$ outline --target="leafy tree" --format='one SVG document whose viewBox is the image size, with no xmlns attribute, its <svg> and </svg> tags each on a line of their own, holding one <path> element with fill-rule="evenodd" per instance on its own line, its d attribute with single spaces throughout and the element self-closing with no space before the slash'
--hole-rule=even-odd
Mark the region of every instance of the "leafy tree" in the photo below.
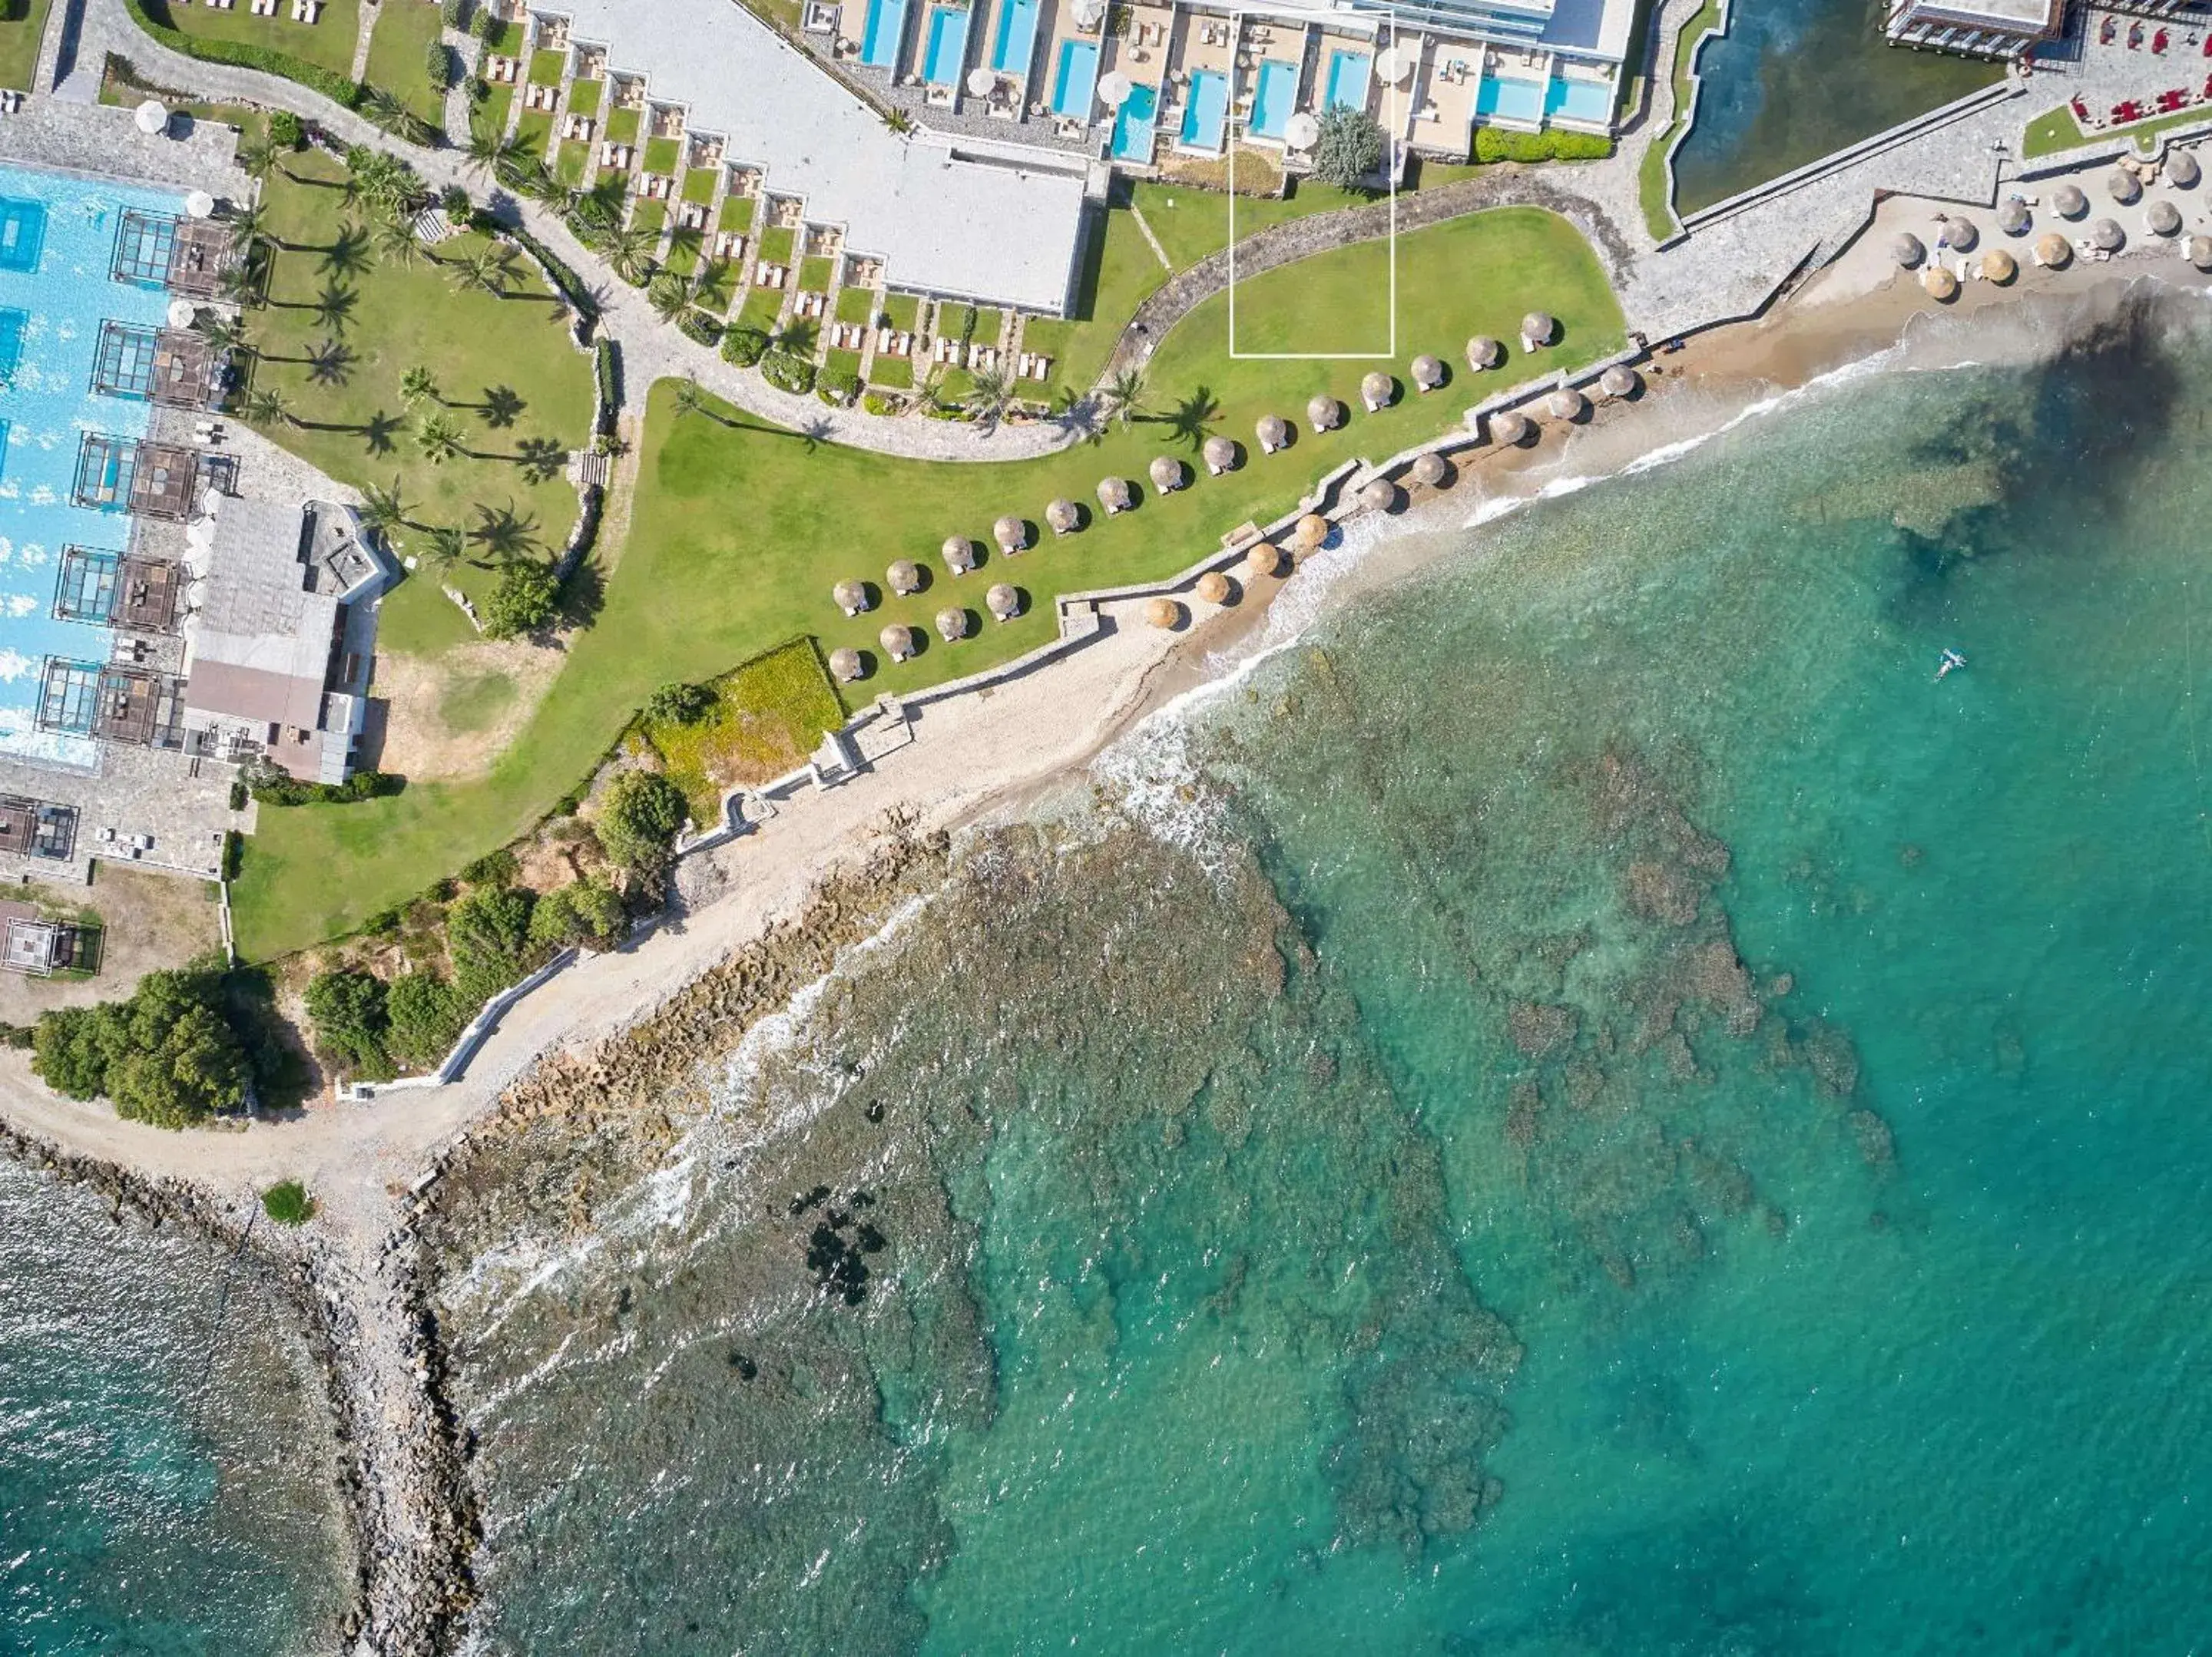
<svg viewBox="0 0 2212 1657">
<path fill-rule="evenodd" d="M 1384 153 L 1385 137 L 1379 124 L 1362 108 L 1340 104 L 1332 106 L 1319 117 L 1320 131 L 1314 150 L 1314 175 L 1322 181 L 1344 190 L 1355 190 L 1380 167 Z"/>
<path fill-rule="evenodd" d="M 385 1042 L 394 1060 L 417 1070 L 428 1070 L 444 1059 L 471 1017 L 471 1011 L 453 986 L 433 972 L 412 972 L 390 985 L 386 998 L 388 1028 Z"/>
<path fill-rule="evenodd" d="M 702 719 L 715 706 L 715 694 L 709 687 L 695 683 L 674 683 L 661 686 L 649 695 L 643 710 L 647 719 L 656 723 L 689 725 Z"/>
<path fill-rule="evenodd" d="M 195 1125 L 216 1112 L 240 1108 L 246 1100 L 252 1065 L 241 1039 L 226 1016 L 222 972 L 198 967 L 148 974 L 129 1000 L 88 1008 L 57 1010 L 43 1016 L 33 1040 L 33 1068 L 51 1086 L 73 1098 L 109 1097 L 123 1117 L 174 1128 Z"/>
<path fill-rule="evenodd" d="M 48 1011 L 40 1017 L 34 1030 L 33 1069 L 49 1086 L 67 1097 L 81 1100 L 94 1099 L 103 1091 L 110 1058 L 127 1043 L 120 1005 L 103 1004 L 88 1007 L 64 1007 Z"/>
<path fill-rule="evenodd" d="M 483 608 L 484 634 L 494 639 L 508 639 L 536 632 L 551 621 L 557 607 L 560 584 L 550 568 L 539 564 L 519 561 L 509 564 Z"/>
<path fill-rule="evenodd" d="M 457 985 L 465 1001 L 477 1004 L 520 978 L 526 968 L 533 901 L 530 891 L 518 887 L 486 886 L 471 891 L 447 911 L 447 946 L 455 965 Z"/>
<path fill-rule="evenodd" d="M 374 975 L 353 970 L 335 970 L 318 974 L 307 985 L 304 1001 L 313 1028 L 315 1044 L 320 1053 L 362 1076 L 375 1078 L 392 1073 L 392 1065 L 384 1045 L 384 1033 L 388 1025 L 386 986 Z"/>
<path fill-rule="evenodd" d="M 688 805 L 682 791 L 664 774 L 634 769 L 622 774 L 610 786 L 594 824 L 601 845 L 618 867 L 638 871 L 654 870 L 666 864 L 674 840 L 688 816 Z"/>
<path fill-rule="evenodd" d="M 556 950 L 586 942 L 608 945 L 621 938 L 627 919 L 622 895 L 605 883 L 585 879 L 556 889 L 539 899 L 532 913 L 530 937 L 533 944 Z"/>
</svg>

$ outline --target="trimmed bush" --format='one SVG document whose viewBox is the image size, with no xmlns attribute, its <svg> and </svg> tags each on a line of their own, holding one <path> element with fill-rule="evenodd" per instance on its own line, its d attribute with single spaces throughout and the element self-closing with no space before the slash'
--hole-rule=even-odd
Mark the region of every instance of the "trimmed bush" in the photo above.
<svg viewBox="0 0 2212 1657">
<path fill-rule="evenodd" d="M 649 695 L 642 709 L 646 719 L 657 723 L 687 725 L 696 723 L 713 709 L 716 698 L 712 688 L 696 683 L 677 683 L 662 685 Z"/>
<path fill-rule="evenodd" d="M 858 376 L 847 370 L 824 368 L 818 373 L 816 379 L 817 390 L 827 399 L 831 399 L 840 404 L 849 404 L 859 393 L 860 383 Z"/>
<path fill-rule="evenodd" d="M 611 434 L 617 428 L 621 398 L 621 383 L 618 349 L 612 339 L 603 337 L 595 342 L 594 363 L 597 398 L 595 432 L 602 435 Z"/>
<path fill-rule="evenodd" d="M 769 337 L 761 331 L 745 327 L 732 327 L 726 331 L 721 343 L 721 354 L 726 360 L 739 367 L 751 367 L 760 363 L 769 345 Z"/>
<path fill-rule="evenodd" d="M 442 40 L 434 40 L 428 44 L 425 55 L 425 75 L 430 88 L 442 95 L 454 84 L 456 70 L 453 54 Z"/>
<path fill-rule="evenodd" d="M 625 771 L 610 786 L 594 825 L 601 845 L 616 865 L 631 871 L 650 871 L 665 865 L 677 835 L 690 815 L 684 792 L 665 776 L 654 771 Z"/>
<path fill-rule="evenodd" d="M 470 25 L 471 31 L 479 40 L 488 42 L 500 32 L 500 21 L 488 4 L 477 4 L 474 6 Z"/>
<path fill-rule="evenodd" d="M 771 385 L 790 393 L 803 394 L 813 390 L 816 381 L 816 368 L 811 362 L 791 352 L 775 348 L 764 353 L 759 360 L 758 369 Z"/>
<path fill-rule="evenodd" d="M 289 1226 L 301 1225 L 316 1212 L 316 1204 L 303 1185 L 296 1180 L 286 1180 L 272 1186 L 263 1192 L 261 1199 L 264 1213 L 275 1223 Z"/>
<path fill-rule="evenodd" d="M 1553 130 L 1534 133 L 1508 131 L 1481 125 L 1475 133 L 1474 160 L 1482 163 L 1509 161 L 1531 163 L 1549 161 L 1583 161 L 1603 159 L 1613 154 L 1613 143 L 1603 136 Z"/>
<path fill-rule="evenodd" d="M 889 416 L 895 411 L 892 401 L 882 394 L 872 391 L 866 393 L 861 400 L 865 412 L 875 416 Z"/>
<path fill-rule="evenodd" d="M 580 317 L 596 324 L 599 314 L 596 301 L 576 273 L 533 235 L 520 228 L 501 225 L 498 233 L 524 249 L 539 266 L 547 280 Z"/>
<path fill-rule="evenodd" d="M 331 785 L 301 781 L 269 766 L 248 773 L 245 780 L 253 800 L 273 806 L 347 804 L 398 794 L 405 786 L 400 776 L 374 770 L 358 771 L 343 784 Z"/>
<path fill-rule="evenodd" d="M 720 341 L 724 331 L 722 324 L 703 311 L 694 307 L 686 309 L 678 319 L 678 327 L 686 337 L 704 346 L 713 347 Z"/>
<path fill-rule="evenodd" d="M 280 149 L 297 150 L 302 148 L 306 141 L 305 125 L 298 115 L 288 110 L 277 110 L 269 115 L 267 131 L 270 142 Z"/>
<path fill-rule="evenodd" d="M 441 0 L 441 15 L 442 26 L 448 29 L 460 32 L 465 28 L 469 15 L 468 0 Z"/>
</svg>

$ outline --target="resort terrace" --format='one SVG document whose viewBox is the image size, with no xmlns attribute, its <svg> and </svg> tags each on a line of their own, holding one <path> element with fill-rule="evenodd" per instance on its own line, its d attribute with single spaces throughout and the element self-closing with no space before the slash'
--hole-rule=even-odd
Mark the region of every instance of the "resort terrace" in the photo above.
<svg viewBox="0 0 2212 1657">
<path fill-rule="evenodd" d="M 733 0 L 658 0 L 648 16 L 615 0 L 580 0 L 561 9 L 576 43 L 604 47 L 615 76 L 633 82 L 662 137 L 681 132 L 718 137 L 731 163 L 757 169 L 768 193 L 801 202 L 805 223 L 840 228 L 846 250 L 880 261 L 889 281 L 909 291 L 1062 316 L 1068 307 L 1085 213 L 1086 173 L 1080 161 L 1030 149 L 1002 155 L 988 144 L 891 132 L 877 112 Z M 978 49 L 966 14 L 940 32 L 939 56 L 969 64 Z M 943 3 L 925 9 L 932 16 L 951 14 Z"/>
</svg>

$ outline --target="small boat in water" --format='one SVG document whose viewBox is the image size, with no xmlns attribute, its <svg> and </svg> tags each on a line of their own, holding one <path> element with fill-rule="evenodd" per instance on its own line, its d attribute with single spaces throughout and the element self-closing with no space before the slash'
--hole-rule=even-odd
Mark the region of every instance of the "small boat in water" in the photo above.
<svg viewBox="0 0 2212 1657">
<path fill-rule="evenodd" d="M 1954 649 L 1947 648 L 1942 652 L 1940 659 L 1938 671 L 1935 677 L 1936 683 L 1940 683 L 1953 671 L 1962 669 L 1966 665 L 1966 658 Z"/>
</svg>

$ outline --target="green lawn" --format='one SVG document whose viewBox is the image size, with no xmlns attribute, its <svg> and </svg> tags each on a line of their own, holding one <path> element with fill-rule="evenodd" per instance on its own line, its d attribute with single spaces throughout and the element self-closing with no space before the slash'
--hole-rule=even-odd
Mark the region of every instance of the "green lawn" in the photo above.
<svg viewBox="0 0 2212 1657">
<path fill-rule="evenodd" d="M 968 673 L 1032 647 L 1049 636 L 1056 593 L 1139 580 L 1183 567 L 1237 524 L 1285 511 L 1319 474 L 1352 455 L 1380 456 L 1455 423 L 1464 409 L 1510 376 L 1462 380 L 1323 436 L 1308 433 L 1287 452 L 1161 500 L 1145 495 L 1140 508 L 957 582 L 939 574 L 926 592 L 848 620 L 830 602 L 830 585 L 848 575 L 881 581 L 883 565 L 900 555 L 931 562 L 948 531 L 979 534 L 1003 511 L 1036 519 L 1056 495 L 1091 502 L 1102 476 L 1142 479 L 1148 459 L 1165 451 L 1188 453 L 1200 431 L 1221 430 L 1249 444 L 1254 419 L 1273 410 L 1298 416 L 1309 395 L 1324 387 L 1352 402 L 1358 363 L 1230 361 L 1218 298 L 1200 307 L 1164 341 L 1150 367 L 1151 402 L 1162 409 L 1206 391 L 1217 411 L 1188 421 L 1182 436 L 1157 417 L 1059 454 L 1018 463 L 933 464 L 807 442 L 727 410 L 677 419 L 668 384 L 653 391 L 629 536 L 597 623 L 571 640 L 565 668 L 529 725 L 480 780 L 417 785 L 385 800 L 264 812 L 234 899 L 242 949 L 258 959 L 331 936 L 520 833 L 588 773 L 653 688 L 672 679 L 706 679 L 794 636 L 813 635 L 825 652 L 849 643 L 875 655 L 877 628 L 893 619 L 924 628 L 927 645 L 913 662 L 879 671 L 854 689 L 853 702 Z M 1562 320 L 1562 344 L 1516 366 L 1511 379 L 1610 353 L 1622 343 L 1622 319 L 1595 259 L 1572 226 L 1540 209 L 1512 207 L 1454 222 L 1400 239 L 1402 291 L 1415 296 L 1399 342 L 1407 358 L 1425 349 L 1454 360 L 1471 333 L 1512 337 L 1520 315 L 1539 303 Z M 1370 242 L 1253 278 L 1240 294 L 1240 332 L 1289 334 L 1314 316 L 1316 299 L 1377 283 L 1386 249 Z M 952 598 L 977 608 L 984 585 L 1004 577 L 1030 592 L 1029 611 L 1012 624 L 980 623 L 975 637 L 946 647 L 927 628 L 936 610 Z"/>
<path fill-rule="evenodd" d="M 425 66 L 429 46 L 441 36 L 441 11 L 435 0 L 385 0 L 374 27 L 367 70 L 368 82 L 401 98 L 411 112 L 441 130 L 445 120 L 445 94 L 432 89 Z M 452 64 L 459 69 L 457 56 Z"/>
<path fill-rule="evenodd" d="M 21 91 L 28 90 L 34 75 L 45 27 L 51 9 L 51 0 L 12 0 L 4 9 L 0 9 L 0 87 Z"/>
<path fill-rule="evenodd" d="M 521 152 L 534 160 L 541 160 L 549 153 L 554 125 L 554 112 L 543 109 L 525 109 L 517 118 L 512 139 Z"/>
<path fill-rule="evenodd" d="M 2093 135 L 2083 132 L 2069 107 L 2062 106 L 2027 122 L 2022 145 L 2023 157 L 2032 159 L 2051 155 L 2093 142 Z M 2203 121 L 2207 118 L 2203 108 L 2197 107 L 2159 116 L 2124 126 L 2104 129 L 2094 135 L 2094 142 L 2102 142 L 2117 136 L 2127 136 L 2140 143 L 2166 129 Z"/>
<path fill-rule="evenodd" d="M 471 132 L 488 131 L 505 137 L 516 100 L 516 89 L 514 86 L 502 84 L 492 87 L 489 97 L 471 114 Z"/>
<path fill-rule="evenodd" d="M 708 262 L 695 284 L 696 302 L 719 316 L 727 311 L 734 294 L 737 273 L 735 266 L 728 259 L 716 258 Z"/>
<path fill-rule="evenodd" d="M 868 374 L 869 384 L 887 389 L 901 391 L 911 390 L 915 384 L 912 358 L 878 355 Z"/>
<path fill-rule="evenodd" d="M 567 107 L 571 112 L 584 116 L 596 116 L 600 107 L 605 85 L 604 80 L 580 80 L 570 82 Z"/>
<path fill-rule="evenodd" d="M 680 158 L 681 141 L 672 137 L 657 137 L 648 141 L 643 149 L 642 170 L 649 173 L 672 177 L 678 172 Z"/>
<path fill-rule="evenodd" d="M 287 3 L 272 17 L 254 16 L 246 3 L 225 10 L 169 0 L 144 0 L 146 14 L 153 21 L 199 39 L 246 43 L 276 50 L 349 77 L 359 24 L 359 0 L 328 0 L 316 24 L 292 21 Z"/>
<path fill-rule="evenodd" d="M 759 258 L 771 264 L 787 266 L 792 263 L 795 245 L 795 233 L 789 228 L 770 228 L 762 231 L 758 238 L 757 249 Z"/>
<path fill-rule="evenodd" d="M 1052 388 L 1088 391 L 1095 383 L 1122 330 L 1139 305 L 1168 279 L 1170 272 L 1163 267 L 1126 208 L 1107 209 L 1087 240 L 1072 315 L 1069 319 L 1033 319 L 1024 327 L 1025 349 L 1053 359 Z"/>
<path fill-rule="evenodd" d="M 1228 194 L 1141 179 L 1132 186 L 1132 203 L 1149 225 L 1177 270 L 1186 270 L 1228 246 L 1231 202 Z M 1239 194 L 1234 203 L 1236 233 L 1239 240 L 1278 223 L 1320 212 L 1365 204 L 1370 198 L 1310 180 L 1299 183 L 1288 198 Z"/>
<path fill-rule="evenodd" d="M 1684 25 L 1675 38 L 1671 73 L 1674 116 L 1668 126 L 1656 137 L 1639 162 L 1639 203 L 1653 240 L 1664 241 L 1679 228 L 1672 207 L 1672 175 L 1668 155 L 1686 125 L 1692 85 L 1691 76 L 1699 44 L 1720 24 L 1722 0 L 1705 0 Z"/>
<path fill-rule="evenodd" d="M 834 349 L 826 352 L 823 367 L 825 371 L 842 372 L 858 379 L 861 367 L 861 355 L 859 352 L 843 349 Z"/>
<path fill-rule="evenodd" d="M 641 112 L 635 109 L 616 109 L 607 116 L 605 135 L 608 141 L 625 144 L 635 144 L 641 126 Z"/>
<path fill-rule="evenodd" d="M 885 293 L 882 300 L 882 310 L 887 319 L 887 325 L 901 331 L 913 332 L 917 325 L 921 300 L 916 295 L 892 291 Z"/>
<path fill-rule="evenodd" d="M 839 292 L 835 308 L 836 319 L 842 323 L 865 325 L 872 322 L 877 313 L 877 296 L 873 289 L 858 287 L 848 287 Z"/>
<path fill-rule="evenodd" d="M 574 189 L 582 189 L 591 163 L 592 146 L 586 142 L 577 140 L 565 140 L 558 145 L 554 164 L 555 175 L 565 185 Z"/>
<path fill-rule="evenodd" d="M 834 264 L 830 258 L 819 256 L 811 256 L 801 261 L 797 285 L 800 291 L 826 294 L 831 286 Z"/>
<path fill-rule="evenodd" d="M 270 434 L 337 479 L 356 485 L 398 486 L 408 517 L 418 524 L 476 526 L 482 513 L 507 511 L 535 527 L 532 539 L 543 549 L 564 542 L 577 512 L 574 489 L 558 474 L 534 483 L 514 458 L 532 440 L 574 448 L 588 438 L 592 365 L 567 343 L 563 313 L 526 263 L 517 260 L 517 282 L 509 298 L 461 291 L 427 259 L 407 270 L 384 261 L 342 281 L 357 294 L 350 321 L 337 337 L 355 353 L 341 385 L 313 382 L 308 349 L 331 334 L 308 307 L 332 276 L 321 264 L 339 220 L 338 163 L 312 150 L 289 158 L 264 187 L 273 234 L 289 246 L 276 252 L 267 307 L 249 313 L 251 332 L 261 352 L 254 387 L 277 390 L 301 425 L 279 424 Z M 470 635 L 465 619 L 436 590 L 441 580 L 479 597 L 489 591 L 491 574 L 466 563 L 432 579 L 404 581 L 385 603 L 382 644 L 402 652 L 431 652 Z M 416 363 L 430 367 L 473 455 L 432 466 L 413 442 L 414 416 L 398 390 L 402 373 Z M 507 386 L 521 399 L 520 414 L 504 428 L 491 427 L 478 406 L 493 386 Z M 472 234 L 441 245 L 439 257 L 453 260 L 483 244 Z"/>
<path fill-rule="evenodd" d="M 505 57 L 520 57 L 525 40 L 524 25 L 519 19 L 501 23 L 484 44 L 488 51 Z"/>
<path fill-rule="evenodd" d="M 720 167 L 696 167 L 687 171 L 680 189 L 681 198 L 687 203 L 703 206 L 711 202 L 720 179 L 721 171 Z"/>
<path fill-rule="evenodd" d="M 735 232 L 742 235 L 750 233 L 756 204 L 755 198 L 749 197 L 725 197 L 716 224 L 718 229 Z"/>
<path fill-rule="evenodd" d="M 967 338 L 976 313 L 973 307 L 962 303 L 948 301 L 939 305 L 933 328 L 934 334 L 939 337 L 954 339 Z"/>
<path fill-rule="evenodd" d="M 565 49 L 548 48 L 532 52 L 526 71 L 527 81 L 531 83 L 549 86 L 557 86 L 566 70 L 568 55 Z"/>
<path fill-rule="evenodd" d="M 969 324 L 967 337 L 973 343 L 994 347 L 1003 333 L 1005 320 L 1005 313 L 998 308 L 985 307 L 975 311 Z"/>
<path fill-rule="evenodd" d="M 783 290 L 756 288 L 748 293 L 737 319 L 738 325 L 767 333 L 774 332 L 781 313 L 785 296 Z"/>
<path fill-rule="evenodd" d="M 658 231 L 665 224 L 667 217 L 666 204 L 661 201 L 641 197 L 635 199 L 629 222 L 633 228 L 651 231 Z"/>
</svg>

